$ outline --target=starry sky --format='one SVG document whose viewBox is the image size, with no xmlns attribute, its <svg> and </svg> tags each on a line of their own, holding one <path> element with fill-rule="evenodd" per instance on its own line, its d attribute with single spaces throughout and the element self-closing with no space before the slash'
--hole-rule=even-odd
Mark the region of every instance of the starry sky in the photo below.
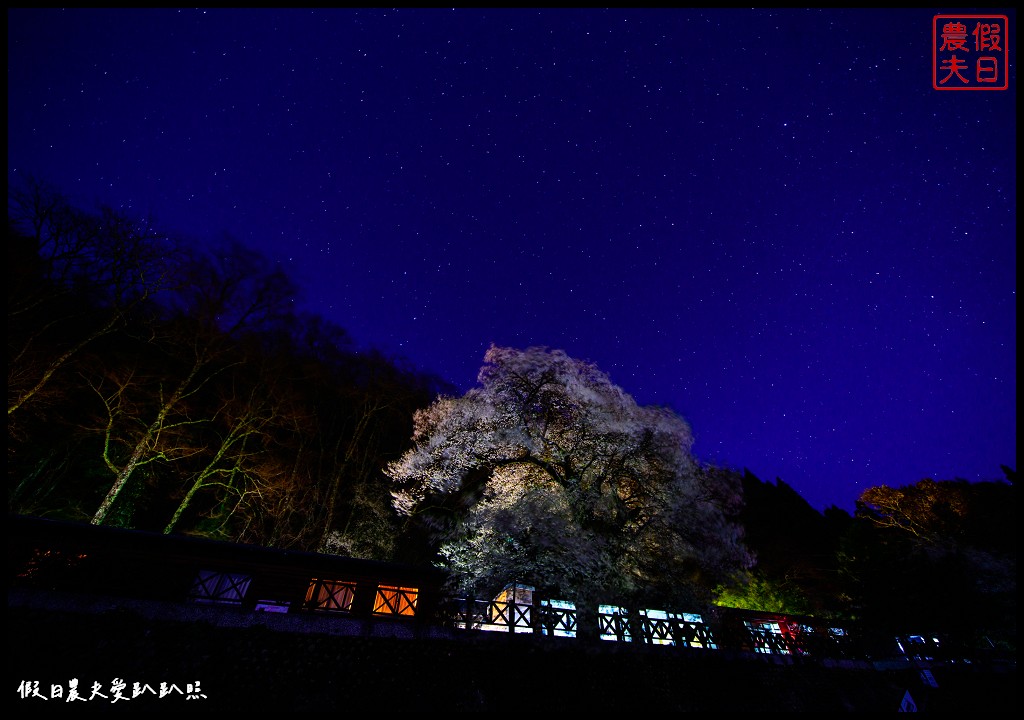
<svg viewBox="0 0 1024 720">
<path fill-rule="evenodd" d="M 641 403 L 671 406 L 692 424 L 697 458 L 785 481 L 819 511 L 834 504 L 849 511 L 864 488 L 933 479 L 1002 479 L 1001 464 L 1016 468 L 1015 12 L 1009 14 L 1009 90 L 943 93 L 932 88 L 932 16 L 949 10 L 697 9 L 660 10 L 450 9 L 134 10 L 8 9 L 8 184 L 30 175 L 52 184 L 85 209 L 106 204 L 203 243 L 229 234 L 281 264 L 302 287 L 301 306 L 344 327 L 360 347 L 377 348 L 467 390 L 473 386 L 487 346 L 550 346 L 595 363 Z"/>
</svg>

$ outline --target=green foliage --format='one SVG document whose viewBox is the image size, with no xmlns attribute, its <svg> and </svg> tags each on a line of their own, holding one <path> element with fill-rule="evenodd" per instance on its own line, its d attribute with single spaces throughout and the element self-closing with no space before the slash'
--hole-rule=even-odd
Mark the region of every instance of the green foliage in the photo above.
<svg viewBox="0 0 1024 720">
<path fill-rule="evenodd" d="M 781 480 L 771 483 L 762 482 L 748 470 L 742 477 L 745 505 L 740 517 L 745 530 L 745 542 L 757 558 L 756 570 L 751 587 L 740 583 L 739 589 L 731 589 L 729 597 L 750 595 L 745 603 L 785 604 L 791 607 L 790 612 L 797 612 L 822 617 L 842 618 L 849 610 L 841 588 L 837 554 L 841 537 L 852 518 L 842 510 L 831 508 L 824 514 L 818 512 Z"/>
<path fill-rule="evenodd" d="M 811 615 L 814 610 L 812 605 L 797 586 L 785 581 L 776 581 L 756 572 L 745 578 L 745 582 L 740 582 L 731 586 L 720 586 L 716 591 L 717 596 L 714 604 L 719 606 L 759 611 L 788 614 Z"/>
</svg>

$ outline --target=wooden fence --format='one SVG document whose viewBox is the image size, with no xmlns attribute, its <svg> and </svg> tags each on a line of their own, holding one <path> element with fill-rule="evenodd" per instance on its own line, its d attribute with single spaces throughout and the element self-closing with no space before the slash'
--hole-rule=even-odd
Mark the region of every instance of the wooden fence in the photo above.
<svg viewBox="0 0 1024 720">
<path fill-rule="evenodd" d="M 443 593 L 445 575 L 437 569 L 282 550 L 15 516 L 9 518 L 8 559 L 12 584 L 54 590 L 172 601 L 236 608 L 242 612 L 304 613 L 374 621 L 428 624 L 460 633 L 498 632 L 671 647 L 710 652 L 726 650 L 780 656 L 859 659 L 867 656 L 863 635 L 811 618 L 717 608 L 698 613 L 670 609 L 628 608 L 606 605 L 582 614 L 571 601 L 539 597 L 529 585 L 511 584 L 492 599 L 452 598 Z M 893 654 L 911 655 L 911 650 L 890 637 Z M 935 648 L 913 648 L 913 652 L 935 652 Z M 909 635 L 926 644 L 934 639 Z"/>
</svg>

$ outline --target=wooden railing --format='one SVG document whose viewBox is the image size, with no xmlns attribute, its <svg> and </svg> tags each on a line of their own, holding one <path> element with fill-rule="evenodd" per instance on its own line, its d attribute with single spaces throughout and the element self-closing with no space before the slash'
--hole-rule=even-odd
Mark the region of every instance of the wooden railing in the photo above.
<svg viewBox="0 0 1024 720">
<path fill-rule="evenodd" d="M 828 657 L 850 657 L 853 650 L 850 635 L 842 628 L 819 623 L 811 626 L 810 619 L 796 620 L 783 616 L 726 609 L 718 609 L 713 620 L 694 613 L 680 613 L 646 609 L 632 610 L 603 606 L 596 615 L 598 639 L 609 641 L 713 650 L 725 648 L 763 654 Z M 579 635 L 579 613 L 572 603 L 538 599 L 530 603 L 462 598 L 442 603 L 437 622 L 459 631 L 528 634 L 574 638 Z"/>
<path fill-rule="evenodd" d="M 703 614 L 648 609 L 602 606 L 581 614 L 572 602 L 541 598 L 525 586 L 510 586 L 497 599 L 449 598 L 444 591 L 445 575 L 434 569 L 261 548 L 187 538 L 14 517 L 8 540 L 10 579 L 17 586 L 168 601 L 183 601 L 235 609 L 240 612 L 306 613 L 365 621 L 400 622 L 446 628 L 456 633 L 489 632 L 586 639 L 642 645 L 823 658 L 912 657 L 941 657 L 942 647 L 920 649 L 909 639 L 900 646 L 892 635 L 882 636 L 858 625 L 852 633 L 815 619 L 718 608 Z"/>
</svg>

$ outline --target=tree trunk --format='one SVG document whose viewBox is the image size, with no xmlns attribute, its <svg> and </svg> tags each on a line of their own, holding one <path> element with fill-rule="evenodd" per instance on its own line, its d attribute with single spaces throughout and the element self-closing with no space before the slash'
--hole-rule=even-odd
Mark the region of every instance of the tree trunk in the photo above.
<svg viewBox="0 0 1024 720">
<path fill-rule="evenodd" d="M 132 474 L 142 459 L 145 452 L 149 450 L 154 436 L 162 429 L 168 415 L 182 397 L 200 368 L 201 364 L 198 360 L 189 374 L 178 386 L 170 398 L 161 408 L 156 418 L 136 444 L 128 461 L 117 473 L 114 483 L 91 520 L 91 524 L 102 525 L 118 496 L 126 485 Z"/>
</svg>

